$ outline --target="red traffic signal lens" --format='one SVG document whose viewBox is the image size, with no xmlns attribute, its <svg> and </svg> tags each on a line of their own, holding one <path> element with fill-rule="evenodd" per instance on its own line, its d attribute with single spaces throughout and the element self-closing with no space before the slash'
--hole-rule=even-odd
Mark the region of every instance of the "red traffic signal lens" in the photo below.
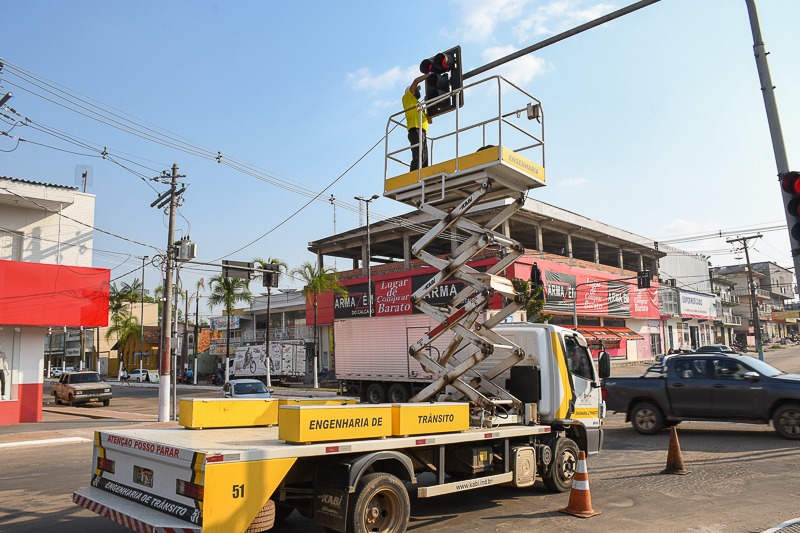
<svg viewBox="0 0 800 533">
<path fill-rule="evenodd" d="M 783 190 L 789 194 L 800 195 L 800 172 L 792 171 L 793 172 L 788 172 L 782 176 L 781 181 L 781 185 Z"/>
<path fill-rule="evenodd" d="M 424 59 L 420 64 L 420 69 L 421 73 L 426 74 L 427 74 L 431 71 L 433 63 L 432 59 Z"/>
<path fill-rule="evenodd" d="M 438 53 L 434 58 L 434 67 L 437 71 L 442 72 L 449 71 L 455 67 L 455 58 L 453 54 L 449 53 Z"/>
</svg>

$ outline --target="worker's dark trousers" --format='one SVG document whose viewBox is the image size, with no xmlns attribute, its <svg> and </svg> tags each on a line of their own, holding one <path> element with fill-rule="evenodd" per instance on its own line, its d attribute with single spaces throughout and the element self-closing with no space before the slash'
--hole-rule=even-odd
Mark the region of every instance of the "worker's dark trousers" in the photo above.
<svg viewBox="0 0 800 533">
<path fill-rule="evenodd" d="M 408 130 L 408 139 L 411 146 L 412 156 L 410 167 L 410 171 L 419 170 L 419 163 L 420 147 L 421 149 L 422 168 L 429 166 L 428 165 L 428 159 L 427 138 L 425 130 L 421 130 L 418 128 L 412 128 Z M 421 147 L 417 145 L 421 143 Z"/>
</svg>

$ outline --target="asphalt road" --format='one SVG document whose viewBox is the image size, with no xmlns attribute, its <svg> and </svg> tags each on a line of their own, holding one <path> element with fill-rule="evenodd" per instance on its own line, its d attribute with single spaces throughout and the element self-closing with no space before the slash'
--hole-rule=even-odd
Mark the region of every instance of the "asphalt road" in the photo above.
<svg viewBox="0 0 800 533">
<path fill-rule="evenodd" d="M 428 499 L 413 498 L 410 531 L 433 531 L 445 533 L 484 532 L 574 531 L 617 532 L 623 531 L 760 532 L 800 515 L 800 460 L 800 441 L 781 440 L 769 426 L 740 424 L 687 422 L 678 427 L 682 457 L 690 474 L 682 476 L 660 474 L 666 464 L 669 432 L 650 437 L 637 434 L 619 414 L 611 414 L 606 421 L 606 439 L 603 453 L 588 462 L 591 493 L 594 508 L 602 513 L 592 519 L 579 519 L 557 512 L 568 503 L 569 494 L 550 494 L 539 484 L 528 490 L 498 487 Z M 88 485 L 91 466 L 91 441 L 70 444 L 0 448 L 5 467 L 0 473 L 0 532 L 50 532 L 55 531 L 118 532 L 129 531 L 70 503 L 72 490 Z M 45 422 L 36 425 L 36 430 L 49 429 L 54 436 L 90 438 L 95 428 L 133 424 L 127 420 L 86 418 L 108 409 L 130 414 L 130 418 L 152 417 L 156 407 L 155 389 L 115 386 L 112 407 L 86 407 L 82 417 L 67 414 L 67 408 L 46 411 Z M 767 361 L 786 371 L 800 372 L 800 346 L 767 353 Z M 289 533 L 323 532 L 312 521 L 295 513 L 274 531 Z M 615 367 L 614 375 L 640 375 L 642 366 Z M 0 444 L 6 431 L 0 427 Z M 24 435 L 25 427 L 14 429 Z"/>
</svg>

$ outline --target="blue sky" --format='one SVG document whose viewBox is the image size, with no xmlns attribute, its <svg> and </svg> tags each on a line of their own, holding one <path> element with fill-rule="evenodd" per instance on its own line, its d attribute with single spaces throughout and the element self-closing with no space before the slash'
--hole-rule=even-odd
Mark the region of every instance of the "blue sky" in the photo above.
<svg viewBox="0 0 800 533">
<path fill-rule="evenodd" d="M 22 125 L 9 133 L 46 146 L 0 137 L 0 175 L 73 186 L 76 165 L 92 166 L 97 227 L 130 240 L 96 233 L 94 263 L 125 281 L 141 274 L 139 256 L 155 251 L 129 241 L 165 248 L 166 216 L 149 205 L 166 187 L 148 180 L 177 162 L 188 186 L 175 238 L 188 234 L 197 242 L 200 261 L 276 256 L 294 267 L 314 258 L 306 249 L 307 242 L 333 234 L 333 209 L 327 198 L 336 196 L 336 229 L 343 232 L 359 225 L 356 195 L 381 194 L 383 185 L 383 137 L 388 116 L 400 110 L 400 98 L 422 59 L 460 43 L 466 71 L 629 4 L 578 0 L 474 0 L 430 2 L 259 2 L 253 1 L 133 2 L 32 0 L 5 4 L 0 89 L 15 93 L 9 104 L 22 116 L 108 152 L 132 173 L 89 149 Z M 658 241 L 719 230 L 754 234 L 751 230 L 785 223 L 745 2 L 729 0 L 665 0 L 494 70 L 538 97 L 544 106 L 548 186 L 530 194 L 535 198 Z M 790 88 L 800 86 L 800 43 L 795 36 L 800 4 L 792 0 L 756 0 L 790 163 L 798 167 L 795 147 L 800 143 L 800 102 Z M 161 134 L 195 145 L 190 154 L 105 125 L 41 98 L 48 93 L 20 76 L 20 69 Z M 791 266 L 787 231 L 768 231 L 755 244 L 750 258 Z M 738 262 L 724 239 L 674 244 L 710 255 L 714 266 Z M 407 211 L 407 207 L 383 196 L 371 205 L 373 220 Z M 247 174 L 195 154 L 217 152 L 250 168 Z M 280 224 L 339 177 L 319 199 L 253 245 L 236 251 Z M 188 284 L 215 272 L 186 269 L 184 276 Z M 155 267 L 145 273 L 148 289 L 159 279 Z"/>
</svg>

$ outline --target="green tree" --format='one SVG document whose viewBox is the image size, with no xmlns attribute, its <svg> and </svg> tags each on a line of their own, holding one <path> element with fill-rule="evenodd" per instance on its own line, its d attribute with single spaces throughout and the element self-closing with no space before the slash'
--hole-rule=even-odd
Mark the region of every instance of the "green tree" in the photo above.
<svg viewBox="0 0 800 533">
<path fill-rule="evenodd" d="M 123 310 L 111 316 L 111 324 L 105 334 L 106 341 L 110 340 L 112 336 L 116 336 L 117 340 L 118 353 L 122 356 L 123 348 L 127 343 L 128 339 L 132 338 L 137 339 L 141 342 L 141 329 L 140 324 L 137 318 L 127 311 Z M 131 362 L 128 356 L 125 367 L 130 366 Z"/>
<path fill-rule="evenodd" d="M 526 312 L 527 322 L 541 323 L 545 323 L 552 319 L 552 314 L 543 313 L 546 302 L 542 286 L 533 286 L 529 280 L 519 278 L 515 278 L 511 281 L 515 289 L 523 298 L 523 305 L 522 309 Z"/>
<path fill-rule="evenodd" d="M 227 318 L 226 345 L 225 374 L 226 381 L 229 376 L 228 373 L 228 361 L 230 354 L 230 319 L 235 305 L 240 302 L 245 302 L 252 306 L 254 298 L 249 289 L 249 281 L 244 279 L 225 277 L 221 275 L 216 275 L 210 280 L 209 285 L 211 292 L 208 299 L 209 308 L 216 306 L 222 306 L 226 310 Z"/>
<path fill-rule="evenodd" d="M 319 334 L 318 317 L 318 296 L 324 293 L 333 292 L 334 296 L 347 296 L 347 289 L 340 282 L 337 274 L 332 268 L 319 267 L 310 262 L 306 262 L 298 268 L 292 270 L 292 274 L 297 276 L 303 281 L 305 285 L 302 291 L 306 299 L 312 298 L 314 318 L 314 343 L 315 347 L 314 362 L 314 387 L 318 388 L 318 361 L 319 353 L 318 338 Z"/>
</svg>

